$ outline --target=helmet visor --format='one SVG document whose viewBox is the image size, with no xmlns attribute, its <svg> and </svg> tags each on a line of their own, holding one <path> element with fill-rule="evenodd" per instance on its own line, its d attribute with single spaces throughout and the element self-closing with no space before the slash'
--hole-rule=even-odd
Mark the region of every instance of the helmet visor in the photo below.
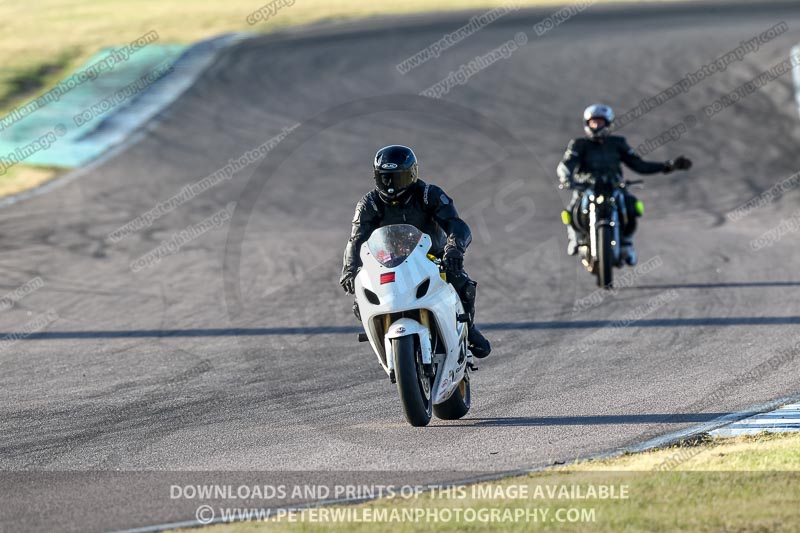
<svg viewBox="0 0 800 533">
<path fill-rule="evenodd" d="M 414 177 L 411 169 L 403 169 L 405 170 L 385 171 L 377 171 L 375 174 L 376 185 L 382 192 L 393 195 L 401 192 L 410 186 L 414 181 Z"/>
</svg>

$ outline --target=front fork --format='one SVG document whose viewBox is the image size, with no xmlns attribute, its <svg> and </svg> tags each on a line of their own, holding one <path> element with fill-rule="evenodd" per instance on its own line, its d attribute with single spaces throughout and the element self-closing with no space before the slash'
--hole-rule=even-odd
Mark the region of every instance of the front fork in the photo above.
<svg viewBox="0 0 800 533">
<path fill-rule="evenodd" d="M 597 216 L 595 203 L 590 201 L 589 208 L 589 226 L 590 248 L 590 256 L 593 263 L 595 262 L 598 255 L 597 252 L 597 226 L 596 222 Z"/>
<path fill-rule="evenodd" d="M 394 356 L 392 340 L 399 337 L 416 335 L 418 338 L 422 359 L 423 366 L 427 369 L 432 369 L 433 360 L 430 323 L 430 318 L 428 310 L 420 310 L 420 322 L 410 318 L 401 318 L 392 323 L 389 315 L 384 315 L 384 348 L 386 355 L 386 361 L 390 376 L 393 376 L 395 371 L 394 364 Z"/>
<path fill-rule="evenodd" d="M 619 264 L 620 248 L 620 229 L 618 212 L 615 206 L 611 211 L 610 219 L 602 218 L 598 221 L 597 207 L 595 202 L 589 202 L 589 220 L 590 256 L 593 263 L 596 263 L 598 256 L 598 229 L 599 225 L 606 225 L 613 228 L 613 236 L 612 247 L 614 264 Z"/>
</svg>

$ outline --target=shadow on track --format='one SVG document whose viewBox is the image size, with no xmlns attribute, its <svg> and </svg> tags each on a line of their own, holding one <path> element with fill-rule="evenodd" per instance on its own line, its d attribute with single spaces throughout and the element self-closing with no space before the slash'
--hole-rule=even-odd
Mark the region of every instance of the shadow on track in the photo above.
<svg viewBox="0 0 800 533">
<path fill-rule="evenodd" d="M 507 417 L 485 418 L 471 418 L 463 419 L 462 423 L 436 424 L 430 427 L 445 427 L 468 426 L 481 427 L 492 426 L 515 427 L 549 426 L 612 425 L 637 424 L 683 423 L 698 423 L 712 421 L 730 413 L 687 413 L 685 414 L 656 414 L 622 415 L 575 416 L 561 417 Z"/>
<path fill-rule="evenodd" d="M 86 339 L 166 338 L 238 337 L 257 336 L 305 335 L 359 334 L 363 330 L 356 326 L 302 326 L 296 327 L 245 328 L 178 329 L 72 331 L 57 331 L 37 332 L 28 334 L 19 332 L 0 332 L 0 339 L 7 339 L 14 342 L 41 340 Z M 562 321 L 478 323 L 482 330 L 495 331 L 530 330 L 570 330 L 610 328 L 665 328 L 710 326 L 715 327 L 800 325 L 800 316 L 768 317 L 714 317 L 645 319 L 636 321 L 614 320 Z"/>
<path fill-rule="evenodd" d="M 673 284 L 651 285 L 640 285 L 622 288 L 619 290 L 657 290 L 680 289 L 716 289 L 739 288 L 756 288 L 779 287 L 800 287 L 800 281 L 775 281 L 773 282 L 730 282 L 708 283 L 695 283 Z"/>
<path fill-rule="evenodd" d="M 717 327 L 748 326 L 766 326 L 795 325 L 800 324 L 800 316 L 763 316 L 759 317 L 709 317 L 687 318 L 672 318 L 629 320 L 624 319 L 609 320 L 565 321 L 531 322 L 479 323 L 482 330 L 540 330 L 563 329 L 597 329 L 606 327 L 617 328 L 665 328 L 710 326 Z"/>
</svg>

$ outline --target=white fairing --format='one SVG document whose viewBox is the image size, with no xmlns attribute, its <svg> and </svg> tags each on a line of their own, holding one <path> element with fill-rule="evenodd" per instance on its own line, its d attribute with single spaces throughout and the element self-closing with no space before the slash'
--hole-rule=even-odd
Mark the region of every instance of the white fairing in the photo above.
<svg viewBox="0 0 800 533">
<path fill-rule="evenodd" d="M 439 267 L 426 256 L 431 246 L 430 236 L 423 234 L 411 253 L 398 265 L 389 269 L 371 254 L 369 246 L 378 229 L 367 243 L 363 244 L 360 251 L 362 267 L 355 280 L 355 292 L 364 328 L 370 343 L 385 371 L 391 375 L 394 362 L 391 339 L 411 335 L 418 336 L 423 362 L 436 364 L 436 375 L 431 393 L 434 405 L 443 402 L 450 397 L 465 374 L 467 361 L 466 334 L 466 324 L 457 321 L 457 316 L 464 313 L 462 304 L 454 288 L 440 277 Z M 394 319 L 382 336 L 387 315 L 416 310 L 427 310 L 431 328 L 437 325 L 443 341 L 445 354 L 433 355 L 432 335 L 427 325 L 407 316 Z M 421 298 L 417 298 L 418 289 L 427 279 L 430 284 L 428 290 Z M 376 304 L 369 301 L 364 290 L 372 291 L 380 303 Z M 394 281 L 381 281 L 381 275 L 394 273 Z M 393 228 L 413 228 L 412 226 L 398 225 Z M 462 350 L 465 356 L 459 361 Z"/>
</svg>

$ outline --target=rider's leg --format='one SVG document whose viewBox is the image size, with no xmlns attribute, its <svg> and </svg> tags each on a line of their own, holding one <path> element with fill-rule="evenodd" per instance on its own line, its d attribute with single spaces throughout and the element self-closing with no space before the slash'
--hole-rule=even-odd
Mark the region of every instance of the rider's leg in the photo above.
<svg viewBox="0 0 800 533">
<path fill-rule="evenodd" d="M 474 356 L 480 358 L 488 356 L 491 351 L 491 344 L 482 334 L 474 323 L 476 292 L 477 283 L 469 278 L 465 271 L 455 273 L 447 272 L 447 279 L 454 287 L 459 295 L 469 320 L 468 323 L 468 341 L 470 349 Z"/>
<path fill-rule="evenodd" d="M 627 264 L 632 266 L 638 263 L 638 258 L 633 243 L 633 236 L 637 227 L 637 221 L 639 214 L 637 208 L 637 198 L 631 194 L 627 190 L 623 190 L 627 215 L 627 222 L 622 229 L 621 242 L 621 257 Z"/>
<path fill-rule="evenodd" d="M 568 244 L 567 251 L 568 255 L 577 255 L 578 247 L 585 244 L 585 237 L 577 231 L 575 229 L 573 224 L 567 224 L 568 240 Z M 570 202 L 566 209 L 571 215 L 574 213 L 574 207 L 580 202 L 581 194 L 579 191 L 574 191 Z"/>
</svg>

